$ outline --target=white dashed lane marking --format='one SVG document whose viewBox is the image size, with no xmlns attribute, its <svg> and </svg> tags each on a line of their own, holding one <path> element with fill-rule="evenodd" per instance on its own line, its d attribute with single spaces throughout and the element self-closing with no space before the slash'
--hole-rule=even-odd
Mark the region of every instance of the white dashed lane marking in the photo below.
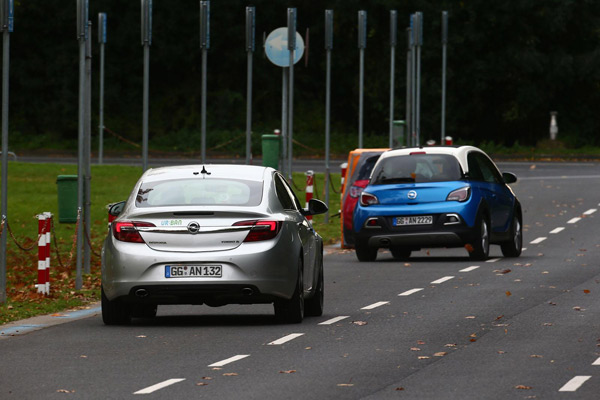
<svg viewBox="0 0 600 400">
<path fill-rule="evenodd" d="M 596 359 L 596 361 L 593 361 L 595 362 L 591 364 L 595 366 L 600 365 L 600 358 L 597 358 L 599 359 Z"/>
<path fill-rule="evenodd" d="M 409 290 L 402 293 L 398 294 L 398 296 L 408 296 L 417 292 L 418 292 L 425 289 L 423 288 L 416 288 Z"/>
<path fill-rule="evenodd" d="M 454 278 L 454 276 L 447 276 L 442 278 L 441 278 L 437 280 L 430 282 L 430 284 L 440 284 L 445 282 Z"/>
<path fill-rule="evenodd" d="M 389 304 L 389 301 L 380 301 L 382 302 L 378 302 L 364 307 L 360 309 L 362 310 L 370 310 L 384 305 Z"/>
<path fill-rule="evenodd" d="M 574 218 L 570 219 L 572 220 L 567 221 L 568 224 L 572 224 L 576 223 L 582 219 L 580 217 L 576 217 Z"/>
<path fill-rule="evenodd" d="M 587 380 L 591 378 L 591 376 L 576 376 L 573 378 L 563 386 L 559 389 L 559 392 L 573 392 L 579 389 Z"/>
<path fill-rule="evenodd" d="M 489 263 L 493 263 L 498 261 L 502 259 L 500 258 L 492 258 L 494 259 L 490 259 L 485 262 Z"/>
<path fill-rule="evenodd" d="M 249 355 L 237 355 L 227 359 L 208 365 L 208 367 L 220 367 L 234 362 L 245 358 L 251 356 Z"/>
<path fill-rule="evenodd" d="M 336 323 L 344 319 L 349 318 L 349 316 L 339 316 L 320 323 L 317 325 L 331 325 Z"/>
<path fill-rule="evenodd" d="M 538 244 L 542 242 L 548 238 L 545 237 L 539 237 L 530 242 L 530 244 Z"/>
<path fill-rule="evenodd" d="M 479 266 L 471 266 L 460 270 L 459 272 L 470 272 L 479 268 Z"/>
<path fill-rule="evenodd" d="M 154 385 L 153 385 L 135 392 L 132 394 L 149 394 L 174 384 L 186 380 L 184 379 L 170 379 Z"/>
<path fill-rule="evenodd" d="M 588 210 L 582 214 L 586 215 L 590 215 L 596 212 L 598 210 L 594 209 L 590 209 Z"/>
<path fill-rule="evenodd" d="M 564 230 L 566 228 L 562 227 L 558 227 L 548 233 L 552 234 L 556 234 Z"/>
<path fill-rule="evenodd" d="M 272 342 L 268 343 L 268 345 L 280 345 L 290 341 L 304 335 L 304 333 L 294 333 L 281 338 Z"/>
</svg>

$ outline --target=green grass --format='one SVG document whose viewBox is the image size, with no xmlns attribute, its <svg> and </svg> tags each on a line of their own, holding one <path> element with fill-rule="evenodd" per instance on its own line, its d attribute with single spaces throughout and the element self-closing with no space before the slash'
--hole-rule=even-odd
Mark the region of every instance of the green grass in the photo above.
<svg viewBox="0 0 600 400">
<path fill-rule="evenodd" d="M 68 308 L 84 307 L 91 302 L 99 301 L 100 277 L 100 262 L 99 255 L 107 229 L 107 204 L 126 199 L 142 171 L 141 167 L 102 165 L 93 165 L 91 175 L 91 216 L 90 239 L 92 244 L 91 273 L 83 275 L 83 286 L 81 290 L 75 290 L 75 246 L 76 224 L 59 223 L 57 187 L 57 176 L 62 175 L 77 175 L 77 165 L 45 164 L 10 162 L 8 172 L 8 205 L 7 218 L 12 235 L 7 238 L 7 301 L 0 305 L 0 324 L 42 314 L 55 313 Z M 38 294 L 35 285 L 37 277 L 37 240 L 38 224 L 35 216 L 43 212 L 52 212 L 54 216 L 54 233 L 51 257 L 51 293 L 48 297 Z M 314 216 L 313 226 L 323 237 L 326 244 L 331 244 L 340 240 L 340 222 L 338 214 L 340 199 L 340 177 L 339 173 L 331 176 L 334 188 L 330 190 L 330 203 L 329 223 L 324 222 L 324 215 Z M 301 173 L 293 173 L 294 189 L 301 203 L 305 203 L 306 177 Z M 323 174 L 316 174 L 314 198 L 325 199 Z M 20 250 L 15 241 L 21 246 L 32 249 L 28 251 Z M 78 199 L 73 199 L 75 206 Z M 9 234 L 6 229 L 2 234 Z"/>
</svg>

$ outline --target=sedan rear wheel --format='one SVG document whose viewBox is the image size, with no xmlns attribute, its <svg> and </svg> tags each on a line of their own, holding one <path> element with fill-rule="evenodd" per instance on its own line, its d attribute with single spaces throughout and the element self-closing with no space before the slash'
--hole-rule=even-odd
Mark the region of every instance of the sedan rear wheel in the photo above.
<svg viewBox="0 0 600 400">
<path fill-rule="evenodd" d="M 320 261 L 318 280 L 313 297 L 305 301 L 305 315 L 310 316 L 320 316 L 323 314 L 324 302 L 324 280 L 322 254 L 321 257 L 321 263 Z"/>
<path fill-rule="evenodd" d="M 522 248 L 522 227 L 521 222 L 518 216 L 514 214 L 513 221 L 511 225 L 511 240 L 507 242 L 501 244 L 501 251 L 505 257 L 517 257 L 521 254 Z"/>
<path fill-rule="evenodd" d="M 362 262 L 367 262 L 376 260 L 378 249 L 369 247 L 366 243 L 361 243 L 357 241 L 355 245 L 355 250 L 357 259 Z"/>
<path fill-rule="evenodd" d="M 274 302 L 274 310 L 276 318 L 282 322 L 287 323 L 298 323 L 302 322 L 304 315 L 304 299 L 303 276 L 302 270 L 303 266 L 302 260 L 300 258 L 298 268 L 298 277 L 296 287 L 291 299 L 287 300 L 278 300 Z"/>
<path fill-rule="evenodd" d="M 107 325 L 128 325 L 131 321 L 131 306 L 122 301 L 118 299 L 111 301 L 107 298 L 104 292 L 103 288 L 101 288 L 101 302 L 102 316 L 103 322 Z"/>
<path fill-rule="evenodd" d="M 484 214 L 480 212 L 477 218 L 476 223 L 476 229 L 473 236 L 473 242 L 472 246 L 473 248 L 469 255 L 471 259 L 479 261 L 487 260 L 489 253 L 490 240 L 489 233 L 489 224 Z"/>
</svg>

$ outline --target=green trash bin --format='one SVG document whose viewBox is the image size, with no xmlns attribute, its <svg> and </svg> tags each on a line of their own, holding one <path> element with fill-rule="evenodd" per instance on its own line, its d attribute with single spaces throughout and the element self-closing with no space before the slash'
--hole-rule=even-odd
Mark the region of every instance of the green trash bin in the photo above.
<svg viewBox="0 0 600 400">
<path fill-rule="evenodd" d="M 266 134 L 262 136 L 262 148 L 263 166 L 271 167 L 275 169 L 279 169 L 280 135 Z"/>
<path fill-rule="evenodd" d="M 78 175 L 60 175 L 57 177 L 58 207 L 59 223 L 77 223 L 78 181 Z"/>
</svg>

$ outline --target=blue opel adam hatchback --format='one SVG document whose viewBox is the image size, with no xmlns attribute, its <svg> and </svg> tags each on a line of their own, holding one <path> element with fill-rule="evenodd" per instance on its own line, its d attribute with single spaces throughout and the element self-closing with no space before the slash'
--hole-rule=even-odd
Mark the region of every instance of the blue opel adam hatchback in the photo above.
<svg viewBox="0 0 600 400">
<path fill-rule="evenodd" d="M 369 183 L 362 193 L 353 217 L 356 256 L 361 261 L 372 261 L 376 259 L 378 248 L 389 248 L 395 259 L 407 259 L 412 251 L 434 247 L 464 247 L 474 261 L 488 259 L 490 244 L 499 244 L 505 257 L 518 257 L 522 249 L 522 212 L 520 203 L 508 185 L 517 181 L 516 175 L 508 172 L 501 173 L 491 159 L 480 149 L 470 146 L 440 146 L 396 149 L 383 153 L 374 167 Z"/>
</svg>

